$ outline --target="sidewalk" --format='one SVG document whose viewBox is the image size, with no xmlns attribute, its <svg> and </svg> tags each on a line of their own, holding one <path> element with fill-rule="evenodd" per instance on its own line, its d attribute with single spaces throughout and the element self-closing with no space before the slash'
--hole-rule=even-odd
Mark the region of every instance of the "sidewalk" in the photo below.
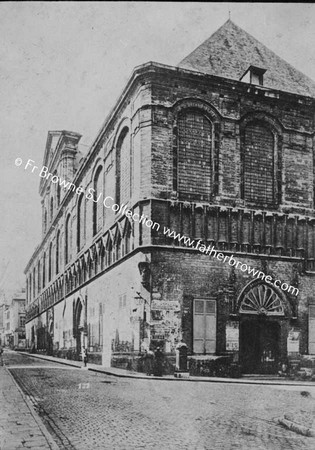
<svg viewBox="0 0 315 450">
<path fill-rule="evenodd" d="M 200 377 L 195 376 L 191 376 L 188 378 L 176 378 L 171 375 L 166 375 L 162 377 L 150 376 L 142 373 L 111 367 L 105 367 L 98 365 L 88 363 L 86 368 L 84 367 L 82 362 L 74 361 L 45 355 L 31 354 L 20 352 L 32 357 L 50 361 L 83 369 L 123 378 L 130 378 L 165 381 L 177 381 L 200 382 L 245 384 L 262 385 L 284 385 L 305 387 L 308 386 L 315 387 L 315 382 L 307 381 L 292 381 L 281 378 L 273 380 L 265 379 L 265 380 L 258 376 L 257 379 L 239 378 Z"/>
<path fill-rule="evenodd" d="M 58 450 L 58 447 L 36 413 L 30 401 L 22 392 L 5 366 L 0 366 L 0 450 L 14 450 L 27 449 L 50 450 Z"/>
</svg>

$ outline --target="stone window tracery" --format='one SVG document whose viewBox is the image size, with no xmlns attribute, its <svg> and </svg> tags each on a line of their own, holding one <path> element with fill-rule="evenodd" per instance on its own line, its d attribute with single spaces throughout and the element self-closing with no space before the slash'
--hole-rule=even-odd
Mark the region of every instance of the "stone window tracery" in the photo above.
<svg viewBox="0 0 315 450">
<path fill-rule="evenodd" d="M 175 129 L 175 144 L 173 158 L 173 190 L 178 193 L 179 198 L 189 200 L 194 199 L 209 200 L 213 182 L 212 175 L 212 124 L 203 111 L 196 109 L 187 108 L 180 112 L 177 119 L 177 126 Z"/>
<path fill-rule="evenodd" d="M 270 124 L 262 119 L 256 119 L 245 125 L 241 132 L 242 151 L 241 155 L 242 161 L 242 170 L 241 193 L 242 197 L 245 201 L 261 207 L 276 207 L 280 201 L 280 193 L 281 189 L 280 180 L 279 141 L 278 133 L 274 131 Z"/>
</svg>

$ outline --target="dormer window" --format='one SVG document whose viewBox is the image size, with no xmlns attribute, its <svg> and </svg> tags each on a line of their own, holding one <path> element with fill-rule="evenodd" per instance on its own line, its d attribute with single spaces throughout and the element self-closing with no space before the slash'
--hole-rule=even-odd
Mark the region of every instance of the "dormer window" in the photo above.
<svg viewBox="0 0 315 450">
<path fill-rule="evenodd" d="M 254 66 L 249 66 L 249 67 L 245 72 L 240 79 L 240 81 L 256 85 L 259 85 L 263 86 L 263 78 L 264 74 L 266 71 L 266 69 L 261 68 Z"/>
</svg>

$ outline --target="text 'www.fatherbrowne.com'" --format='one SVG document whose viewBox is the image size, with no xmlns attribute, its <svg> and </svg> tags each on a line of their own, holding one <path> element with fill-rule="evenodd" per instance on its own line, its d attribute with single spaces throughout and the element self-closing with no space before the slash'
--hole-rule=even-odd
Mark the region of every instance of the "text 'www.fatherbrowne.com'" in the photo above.
<svg viewBox="0 0 315 450">
<path fill-rule="evenodd" d="M 164 227 L 163 232 L 164 235 L 173 239 L 173 240 L 199 251 L 202 253 L 213 257 L 220 261 L 227 263 L 231 266 L 235 266 L 235 268 L 247 273 L 255 278 L 263 280 L 283 290 L 293 294 L 297 296 L 299 293 L 299 289 L 286 283 L 282 283 L 281 280 L 273 280 L 271 276 L 267 275 L 263 272 L 235 259 L 233 255 L 225 255 L 214 248 L 211 244 L 207 246 L 200 240 L 196 241 L 186 236 Z"/>
</svg>

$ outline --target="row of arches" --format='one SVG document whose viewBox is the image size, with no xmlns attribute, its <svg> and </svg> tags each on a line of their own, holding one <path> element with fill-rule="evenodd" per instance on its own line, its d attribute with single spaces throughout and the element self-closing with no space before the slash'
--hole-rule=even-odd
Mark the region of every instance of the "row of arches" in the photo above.
<svg viewBox="0 0 315 450">
<path fill-rule="evenodd" d="M 210 201 L 212 196 L 218 193 L 219 185 L 219 167 L 222 118 L 215 108 L 200 100 L 184 100 L 173 108 L 173 175 L 172 188 L 180 200 L 199 200 Z M 281 163 L 282 127 L 274 117 L 262 112 L 256 112 L 242 118 L 239 123 L 241 134 L 241 142 L 240 165 L 236 170 L 240 170 L 240 197 L 251 204 L 256 204 L 261 207 L 275 207 L 281 200 Z M 128 202 L 132 194 L 133 186 L 133 158 L 130 129 L 127 119 L 123 119 L 113 146 L 115 157 L 115 193 L 111 192 L 117 204 L 122 204 Z M 103 162 L 99 161 L 95 166 L 92 177 L 93 199 L 105 194 L 105 174 Z M 84 195 L 80 196 L 77 205 L 77 249 L 81 248 L 84 241 Z M 103 226 L 104 207 L 101 200 L 93 203 L 92 223 L 93 235 L 97 234 Z M 53 219 L 54 205 L 59 206 L 60 202 L 60 193 L 51 193 L 49 218 Z M 47 208 L 44 212 L 45 232 L 47 227 Z"/>
<path fill-rule="evenodd" d="M 114 145 L 115 161 L 115 202 L 118 204 L 129 201 L 132 188 L 132 158 L 129 126 L 123 125 Z M 92 219 L 93 227 L 93 235 L 97 234 L 103 226 L 103 207 L 102 200 L 95 202 L 104 192 L 104 164 L 99 160 L 93 172 L 92 181 L 91 185 L 93 194 L 93 215 Z M 49 198 L 43 210 L 43 229 L 44 235 L 48 230 L 48 226 L 52 221 L 56 212 L 60 206 L 61 198 L 61 189 L 58 182 L 54 188 L 49 187 L 47 194 Z M 84 211 L 83 207 L 84 194 L 79 197 L 77 205 L 78 217 L 78 224 L 77 245 L 79 249 L 82 244 L 83 240 L 84 227 L 79 225 L 84 221 Z M 57 170 L 53 174 L 58 177 Z"/>
<path fill-rule="evenodd" d="M 53 304 L 55 301 L 60 300 L 62 295 L 67 294 L 117 261 L 134 249 L 132 224 L 127 218 L 123 218 L 123 220 L 119 222 L 95 243 L 78 259 L 65 271 L 65 293 L 63 290 L 64 274 L 60 270 L 68 264 L 69 246 L 69 241 L 67 241 L 67 232 L 65 233 L 64 252 L 61 251 L 61 239 L 60 232 L 57 231 L 55 253 L 52 243 L 50 244 L 47 257 L 45 251 L 37 265 L 29 275 L 27 279 L 27 289 L 29 302 L 33 300 L 45 289 L 47 283 L 46 280 L 50 283 L 54 276 L 60 275 L 53 284 L 46 290 L 44 296 L 40 294 L 40 302 L 45 299 L 45 304 Z M 61 257 L 64 253 L 64 262 L 61 261 Z"/>
<path fill-rule="evenodd" d="M 213 195 L 218 192 L 220 151 L 222 118 L 215 108 L 199 99 L 181 101 L 172 108 L 173 119 L 173 182 L 172 189 L 180 200 L 211 201 Z M 260 111 L 243 118 L 240 122 L 241 140 L 240 168 L 236 167 L 241 173 L 240 195 L 245 201 L 263 208 L 276 206 L 281 201 L 281 157 L 282 127 L 273 117 Z M 53 274 L 59 274 L 61 265 L 68 264 L 74 255 L 81 251 L 86 241 L 86 225 L 89 221 L 86 210 L 86 198 L 83 193 L 78 199 L 75 207 L 76 217 L 70 213 L 66 216 L 63 234 L 58 230 L 54 244 L 50 243 L 49 248 L 38 263 L 39 267 L 34 267 L 30 275 L 28 291 L 38 291 L 52 280 Z M 113 143 L 114 164 L 115 176 L 114 199 L 117 204 L 127 203 L 132 193 L 133 185 L 133 158 L 130 128 L 126 118 L 121 123 Z M 99 159 L 95 163 L 91 178 L 94 199 L 98 199 L 101 194 L 100 201 L 93 201 L 92 216 L 92 236 L 98 235 L 104 224 L 104 211 L 103 200 L 105 193 L 105 171 L 104 162 Z M 52 220 L 55 206 L 60 204 L 60 194 L 51 192 L 49 220 Z M 47 224 L 47 208 L 44 212 L 45 229 Z M 35 271 L 43 273 L 41 278 L 35 275 Z"/>
</svg>

